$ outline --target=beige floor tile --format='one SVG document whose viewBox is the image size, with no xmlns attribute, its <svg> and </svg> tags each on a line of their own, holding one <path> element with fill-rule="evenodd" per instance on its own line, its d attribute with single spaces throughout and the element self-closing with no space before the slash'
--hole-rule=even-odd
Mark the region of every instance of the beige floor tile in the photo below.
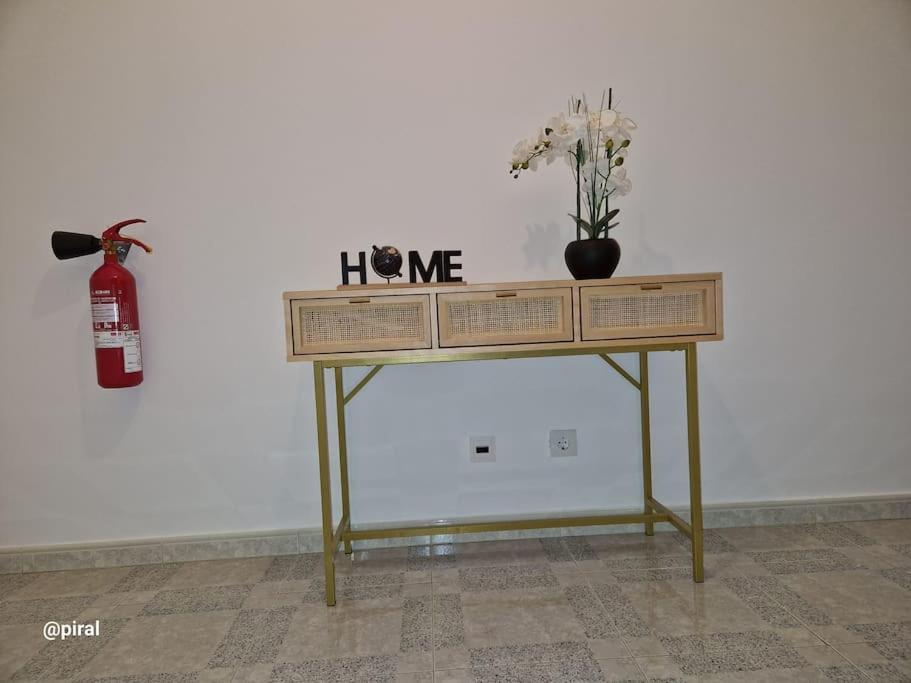
<svg viewBox="0 0 911 683">
<path fill-rule="evenodd" d="M 439 670 L 434 672 L 433 683 L 474 683 L 475 679 L 470 669 L 463 668 L 461 669 L 453 669 Z"/>
<path fill-rule="evenodd" d="M 524 563 L 516 565 L 475 566 L 435 571 L 433 586 L 434 593 L 449 593 L 453 592 L 480 593 L 495 592 L 507 590 L 545 592 L 561 592 L 563 586 L 584 582 L 584 578 L 578 573 L 570 573 L 554 574 L 549 563 L 535 564 Z"/>
<path fill-rule="evenodd" d="M 421 597 L 430 596 L 432 593 L 432 584 L 428 583 L 416 583 L 412 584 L 406 584 L 401 587 L 403 597 Z"/>
<path fill-rule="evenodd" d="M 911 543 L 911 519 L 868 521 L 845 523 L 845 526 L 885 545 Z"/>
<path fill-rule="evenodd" d="M 812 666 L 823 667 L 840 665 L 846 663 L 847 660 L 834 649 L 828 646 L 818 645 L 819 646 L 798 648 L 797 650 Z"/>
<path fill-rule="evenodd" d="M 210 586 L 220 586 L 246 584 L 254 584 L 261 580 L 271 562 L 271 558 L 253 558 L 191 562 L 184 563 L 178 571 L 165 583 L 164 588 L 170 589 Z"/>
<path fill-rule="evenodd" d="M 405 569 L 409 548 L 399 547 L 356 550 L 350 555 L 340 553 L 336 555 L 336 564 L 340 567 L 346 563 L 351 566 L 369 564 L 375 570 L 387 569 L 391 571 L 400 571 Z"/>
<path fill-rule="evenodd" d="M 360 586 L 364 585 L 425 583 L 431 581 L 431 569 L 411 570 L 407 560 L 407 548 L 384 548 L 374 550 L 356 551 L 351 556 L 337 555 L 335 563 L 336 581 L 338 586 Z M 313 588 L 324 586 L 324 572 L 321 564 L 314 574 L 311 584 Z"/>
<path fill-rule="evenodd" d="M 584 573 L 601 572 L 605 571 L 604 565 L 602 561 L 598 559 L 588 560 L 578 561 L 574 563 L 574 570 L 578 572 Z"/>
<path fill-rule="evenodd" d="M 470 665 L 470 657 L 467 649 L 463 647 L 436 649 L 433 654 L 435 670 L 458 669 L 467 669 Z"/>
<path fill-rule="evenodd" d="M 628 658 L 631 654 L 628 648 L 621 637 L 617 636 L 618 637 L 591 639 L 586 641 L 596 659 L 600 660 L 605 659 L 611 659 Z"/>
<path fill-rule="evenodd" d="M 601 568 L 600 570 L 580 572 L 579 576 L 585 580 L 588 584 L 617 584 L 618 582 L 617 578 L 613 572 Z"/>
<path fill-rule="evenodd" d="M 231 683 L 268 683 L 271 679 L 273 664 L 258 664 L 254 665 L 241 667 L 233 670 L 233 678 Z"/>
<path fill-rule="evenodd" d="M 707 579 L 717 576 L 729 576 L 733 574 L 742 575 L 760 575 L 769 574 L 767 570 L 746 553 L 734 552 L 732 553 L 705 553 L 704 559 L 705 575 Z"/>
<path fill-rule="evenodd" d="M 906 563 L 899 561 L 904 557 L 885 546 L 865 546 L 863 547 L 841 547 L 837 548 L 837 552 L 850 558 L 859 565 L 869 570 L 886 569 L 901 566 L 907 566 L 911 565 L 911 559 Z"/>
<path fill-rule="evenodd" d="M 717 581 L 717 580 L 736 576 L 771 576 L 772 574 L 766 566 L 754 562 L 741 564 L 714 563 L 707 555 L 705 562 L 704 569 L 704 579 L 706 583 Z"/>
<path fill-rule="evenodd" d="M 666 648 L 656 636 L 640 636 L 636 637 L 628 636 L 623 637 L 624 642 L 631 654 L 636 657 L 658 657 L 667 655 Z"/>
<path fill-rule="evenodd" d="M 398 576 L 396 583 L 422 583 L 431 581 L 431 569 L 411 569 L 408 560 L 408 547 L 356 551 L 349 556 L 339 554 L 336 558 L 335 564 L 337 579 L 343 582 L 343 577 L 392 576 Z M 323 578 L 322 566 L 317 571 L 317 578 Z"/>
<path fill-rule="evenodd" d="M 819 645 L 820 641 L 810 630 L 799 625 L 787 628 L 776 627 L 764 620 L 761 614 L 750 607 L 722 584 L 695 584 L 683 582 L 657 582 L 651 584 L 621 585 L 621 592 L 656 636 L 666 635 L 673 636 L 696 634 L 731 633 L 754 631 L 773 632 L 779 635 L 788 643 L 794 646 Z M 664 654 L 660 641 L 650 636 L 628 637 L 624 638 L 635 656 Z"/>
<path fill-rule="evenodd" d="M 257 595 L 252 593 L 243 601 L 242 609 L 271 609 L 279 607 L 295 607 L 302 604 L 303 593 L 284 593 L 264 594 Z"/>
<path fill-rule="evenodd" d="M 881 662 L 885 660 L 883 656 L 867 643 L 844 643 L 835 645 L 834 644 L 833 648 L 856 665 L 862 665 Z"/>
<path fill-rule="evenodd" d="M 455 567 L 460 568 L 547 563 L 547 557 L 544 548 L 538 539 L 524 539 L 511 541 L 491 541 L 454 544 Z"/>
<path fill-rule="evenodd" d="M 121 605 L 116 604 L 103 606 L 93 605 L 80 613 L 76 620 L 80 622 L 86 622 L 93 621 L 97 619 L 102 621 L 106 619 L 121 618 L 131 618 L 137 616 L 143 608 L 142 604 L 133 603 Z"/>
<path fill-rule="evenodd" d="M 834 646 L 837 651 L 859 668 L 878 680 L 894 681 L 911 680 L 911 660 L 898 658 L 888 659 L 869 644 L 843 644 Z M 877 674 L 882 677 L 877 679 Z"/>
<path fill-rule="evenodd" d="M 235 669 L 210 669 L 198 672 L 196 683 L 234 683 L 236 671 Z"/>
<path fill-rule="evenodd" d="M 312 590 L 313 579 L 306 580 L 274 581 L 262 582 L 255 584 L 251 592 L 250 597 L 263 597 L 267 595 L 274 595 L 288 593 L 300 593 Z"/>
<path fill-rule="evenodd" d="M 422 671 L 424 672 L 397 673 L 394 679 L 395 683 L 433 683 L 433 671 Z"/>
<path fill-rule="evenodd" d="M 402 609 L 385 606 L 374 607 L 356 603 L 340 604 L 332 608 L 320 606 L 303 606 L 296 611 L 276 660 L 282 662 L 300 662 L 311 659 L 374 655 L 389 655 L 398 654 L 400 650 L 402 623 Z"/>
<path fill-rule="evenodd" d="M 116 568 L 73 570 L 48 572 L 38 575 L 36 579 L 22 588 L 6 596 L 5 600 L 14 600 L 91 595 L 99 595 L 105 593 L 129 572 L 129 568 L 123 567 Z"/>
<path fill-rule="evenodd" d="M 418 672 L 425 672 L 432 671 L 434 667 L 433 653 L 430 651 L 423 652 L 401 653 L 398 656 L 398 664 L 397 669 L 398 673 L 403 674 Z"/>
<path fill-rule="evenodd" d="M 675 634 L 754 630 L 763 630 L 768 626 L 757 614 L 723 586 L 712 584 L 699 585 L 683 582 L 657 582 L 649 584 L 621 585 L 622 594 L 628 599 L 650 628 L 659 633 Z"/>
<path fill-rule="evenodd" d="M 143 605 L 152 600 L 159 590 L 147 590 L 145 591 L 135 591 L 119 593 L 112 593 L 107 595 L 116 600 L 117 605 L 139 604 Z"/>
<path fill-rule="evenodd" d="M 636 662 L 645 676 L 649 679 L 675 679 L 684 680 L 684 675 L 679 666 L 670 656 L 657 656 L 637 657 Z"/>
<path fill-rule="evenodd" d="M 458 579 L 448 578 L 438 580 L 431 584 L 431 589 L 434 595 L 451 594 L 455 594 L 460 593 L 460 589 Z"/>
<path fill-rule="evenodd" d="M 545 594 L 505 591 L 501 593 L 462 594 L 462 605 L 465 645 L 469 648 L 488 647 L 502 645 L 579 640 L 585 640 L 585 635 L 572 610 L 562 593 Z"/>
<path fill-rule="evenodd" d="M 803 527 L 795 526 L 771 526 L 767 527 L 737 527 L 716 529 L 717 534 L 741 552 L 772 550 L 781 550 L 825 547 L 825 543 L 820 539 L 808 533 Z"/>
<path fill-rule="evenodd" d="M 890 545 L 876 545 L 863 547 L 863 551 L 874 558 L 876 562 L 893 567 L 911 567 L 911 544 L 894 544 Z"/>
<path fill-rule="evenodd" d="M 783 583 L 814 607 L 818 608 L 833 619 L 836 625 L 843 624 L 897 621 L 911 619 L 911 593 L 903 588 L 873 571 L 857 571 L 806 573 L 779 577 Z"/>
<path fill-rule="evenodd" d="M 211 657 L 229 629 L 238 611 L 222 611 L 193 614 L 181 614 L 151 617 L 138 617 L 126 624 L 121 631 L 80 673 L 81 677 L 109 677 L 119 675 L 197 671 L 206 668 Z"/>
<path fill-rule="evenodd" d="M 829 624 L 825 625 L 808 625 L 808 628 L 824 642 L 836 648 L 840 645 L 852 643 L 860 643 L 864 642 L 863 636 L 855 632 L 847 630 L 844 625 L 834 624 Z"/>
<path fill-rule="evenodd" d="M 48 642 L 42 635 L 43 624 L 30 624 L 26 625 L 0 625 L 0 680 L 8 680 L 17 671 Z"/>
<path fill-rule="evenodd" d="M 603 675 L 605 681 L 611 682 L 620 681 L 628 682 L 642 679 L 643 675 L 638 665 L 634 659 L 630 658 L 624 659 L 599 659 L 597 663 Z"/>
<path fill-rule="evenodd" d="M 658 533 L 650 537 L 639 533 L 634 534 L 608 534 L 583 537 L 595 551 L 599 559 L 606 560 L 647 556 L 662 556 L 669 555 L 686 556 L 690 554 L 690 549 L 677 541 L 672 533 Z"/>
</svg>

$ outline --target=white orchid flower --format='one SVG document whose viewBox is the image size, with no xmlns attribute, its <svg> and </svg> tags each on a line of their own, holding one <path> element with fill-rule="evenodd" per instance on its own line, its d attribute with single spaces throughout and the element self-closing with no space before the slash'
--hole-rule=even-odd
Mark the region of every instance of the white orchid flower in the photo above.
<svg viewBox="0 0 911 683">
<path fill-rule="evenodd" d="M 612 169 L 607 181 L 614 188 L 613 196 L 623 196 L 629 193 L 632 188 L 631 182 L 627 177 L 627 173 L 625 168 L 621 166 Z"/>
<path fill-rule="evenodd" d="M 606 109 L 598 111 L 592 112 L 589 115 L 590 124 L 595 128 L 605 128 L 615 125 L 620 118 L 617 112 L 611 109 Z"/>
<path fill-rule="evenodd" d="M 580 200 L 584 193 L 589 218 L 588 223 L 579 215 L 576 225 L 577 232 L 586 225 L 592 237 L 597 237 L 615 225 L 606 225 L 617 213 L 609 210 L 609 197 L 625 195 L 631 191 L 631 182 L 627 177 L 625 164 L 633 131 L 637 130 L 637 124 L 627 116 L 609 106 L 605 109 L 590 110 L 586 102 L 573 99 L 569 104 L 572 111 L 551 117 L 535 137 L 519 141 L 513 151 L 511 174 L 516 178 L 524 170 L 535 171 L 542 162 L 548 165 L 562 158 L 570 168 L 577 185 L 577 214 L 582 208 Z"/>
</svg>

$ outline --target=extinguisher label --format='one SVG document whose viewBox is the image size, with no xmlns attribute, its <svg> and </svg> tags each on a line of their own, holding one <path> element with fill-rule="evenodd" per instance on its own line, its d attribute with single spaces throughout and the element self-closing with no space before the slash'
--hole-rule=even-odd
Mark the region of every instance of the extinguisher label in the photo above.
<svg viewBox="0 0 911 683">
<path fill-rule="evenodd" d="M 140 341 L 140 333 L 137 329 L 136 331 L 127 331 L 122 333 L 123 336 L 122 347 L 123 345 L 124 371 L 126 373 L 138 372 L 142 370 L 141 346 Z"/>
<path fill-rule="evenodd" d="M 119 348 L 124 348 L 124 333 L 119 331 L 100 331 L 96 330 L 94 333 L 94 345 L 96 349 Z"/>
<path fill-rule="evenodd" d="M 111 297 L 92 297 L 92 317 L 93 325 L 96 330 L 101 329 L 117 329 L 120 317 L 118 304 L 115 298 Z"/>
<path fill-rule="evenodd" d="M 123 334 L 121 330 L 119 306 L 116 298 L 112 296 L 98 296 L 94 291 L 91 300 L 91 307 L 95 349 L 123 348 Z"/>
</svg>

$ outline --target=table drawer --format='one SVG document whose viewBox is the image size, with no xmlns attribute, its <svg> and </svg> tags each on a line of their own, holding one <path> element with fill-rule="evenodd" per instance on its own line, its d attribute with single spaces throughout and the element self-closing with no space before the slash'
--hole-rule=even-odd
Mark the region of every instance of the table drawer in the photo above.
<svg viewBox="0 0 911 683">
<path fill-rule="evenodd" d="M 572 287 L 557 288 L 524 289 L 466 293 L 437 294 L 440 346 L 447 347 L 568 341 L 573 341 Z"/>
<path fill-rule="evenodd" d="M 295 355 L 340 352 L 419 349 L 431 347 L 430 295 L 398 296 L 377 296 L 365 295 L 346 298 L 302 299 L 290 299 L 293 349 Z"/>
<path fill-rule="evenodd" d="M 582 339 L 586 341 L 607 339 L 715 334 L 715 281 L 691 281 L 657 283 L 651 284 L 580 287 Z"/>
</svg>

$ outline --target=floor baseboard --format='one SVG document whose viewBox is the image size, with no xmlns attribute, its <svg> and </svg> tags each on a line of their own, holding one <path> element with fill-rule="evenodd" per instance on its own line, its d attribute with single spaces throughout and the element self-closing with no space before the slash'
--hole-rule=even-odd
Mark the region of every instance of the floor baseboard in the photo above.
<svg viewBox="0 0 911 683">
<path fill-rule="evenodd" d="M 322 550 L 322 534 L 318 528 L 152 539 L 107 543 L 17 547 L 0 550 L 0 574 L 137 565 L 200 560 L 224 559 L 318 552 Z M 705 528 L 825 523 L 911 518 L 911 494 L 900 496 L 851 498 L 740 504 L 705 505 L 703 513 Z M 626 525 L 480 533 L 476 534 L 424 536 L 355 543 L 357 549 L 471 541 L 550 537 L 554 536 L 638 532 L 643 525 Z M 688 508 L 673 507 L 674 511 L 688 519 Z M 559 514 L 590 514 L 594 511 L 560 511 Z M 657 529 L 673 529 L 669 524 L 658 524 Z M 639 510 L 622 510 L 609 512 L 635 512 Z"/>
</svg>

